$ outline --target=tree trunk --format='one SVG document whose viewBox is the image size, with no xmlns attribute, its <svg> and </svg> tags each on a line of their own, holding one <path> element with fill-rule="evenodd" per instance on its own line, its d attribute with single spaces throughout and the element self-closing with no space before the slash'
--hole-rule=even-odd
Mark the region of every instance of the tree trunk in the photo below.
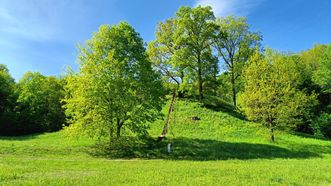
<svg viewBox="0 0 331 186">
<path fill-rule="evenodd" d="M 199 85 L 199 100 L 201 101 L 203 98 L 203 86 L 201 74 L 201 69 L 199 69 L 199 81 L 198 79 L 199 83 L 198 81 Z"/>
<path fill-rule="evenodd" d="M 213 75 L 214 83 L 213 81 L 214 84 L 213 86 L 214 96 L 218 95 L 217 94 L 218 83 L 217 80 L 218 69 L 218 65 L 216 62 L 214 65 L 214 71 Z"/>
<path fill-rule="evenodd" d="M 110 141 L 112 141 L 114 136 L 113 135 L 113 128 L 111 127 L 109 131 L 110 133 Z"/>
<path fill-rule="evenodd" d="M 270 136 L 271 134 L 270 138 L 273 143 L 275 142 L 274 130 L 272 126 L 270 129 Z"/>
<path fill-rule="evenodd" d="M 116 133 L 118 139 L 120 136 L 121 130 L 121 126 L 117 126 L 117 130 Z"/>
<path fill-rule="evenodd" d="M 178 97 L 180 98 L 184 98 L 185 97 L 184 92 L 183 90 L 179 90 L 178 93 Z"/>
<path fill-rule="evenodd" d="M 181 83 L 185 82 L 184 81 L 184 71 L 182 70 L 180 71 L 180 75 Z"/>
<path fill-rule="evenodd" d="M 184 90 L 180 90 L 180 84 L 178 84 L 178 89 L 177 87 L 178 91 L 178 97 L 180 98 L 184 98 L 185 94 L 184 96 Z M 181 85 L 184 81 L 184 73 L 182 69 L 180 72 Z"/>
<path fill-rule="evenodd" d="M 233 69 L 232 68 L 231 77 L 232 91 L 233 102 L 235 110 L 237 108 L 236 97 L 235 81 L 234 73 Z"/>
<path fill-rule="evenodd" d="M 200 56 L 198 56 L 198 78 L 199 94 L 199 100 L 202 101 L 203 97 L 203 83 L 202 76 L 201 61 Z"/>
<path fill-rule="evenodd" d="M 117 119 L 117 128 L 116 132 L 117 138 L 119 138 L 121 134 L 121 128 L 123 124 L 120 120 L 121 119 Z"/>
</svg>

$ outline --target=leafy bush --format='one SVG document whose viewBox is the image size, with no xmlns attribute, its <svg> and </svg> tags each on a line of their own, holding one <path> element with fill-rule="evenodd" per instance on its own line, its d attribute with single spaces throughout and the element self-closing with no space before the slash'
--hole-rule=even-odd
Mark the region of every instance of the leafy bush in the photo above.
<svg viewBox="0 0 331 186">
<path fill-rule="evenodd" d="M 313 126 L 315 133 L 316 136 L 321 137 L 331 138 L 331 114 L 325 113 L 323 113 L 317 118 L 313 125 Z"/>
</svg>

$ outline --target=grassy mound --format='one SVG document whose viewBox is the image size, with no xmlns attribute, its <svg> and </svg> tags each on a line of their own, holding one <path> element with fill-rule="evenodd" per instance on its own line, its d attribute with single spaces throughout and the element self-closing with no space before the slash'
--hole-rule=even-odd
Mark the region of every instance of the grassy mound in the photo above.
<svg viewBox="0 0 331 186">
<path fill-rule="evenodd" d="M 94 142 L 85 138 L 70 140 L 64 137 L 62 132 L 32 135 L 20 137 L 0 137 L 0 185 L 101 185 L 124 185 L 128 184 L 141 185 L 186 185 L 190 184 L 223 185 L 331 185 L 331 141 L 315 139 L 278 132 L 276 136 L 276 143 L 270 143 L 267 130 L 257 124 L 244 120 L 241 115 L 230 111 L 226 105 L 221 106 L 214 102 L 202 104 L 185 100 L 179 100 L 176 104 L 166 141 L 157 142 L 156 138 L 161 132 L 164 123 L 160 120 L 151 125 L 150 131 L 151 139 L 139 140 L 128 135 L 120 141 L 123 146 L 115 148 L 104 144 L 96 146 Z M 168 154 L 167 149 L 168 142 L 172 144 L 172 152 Z M 199 117 L 201 120 L 192 120 L 192 117 Z M 164 106 L 164 113 L 166 113 L 168 106 Z"/>
</svg>

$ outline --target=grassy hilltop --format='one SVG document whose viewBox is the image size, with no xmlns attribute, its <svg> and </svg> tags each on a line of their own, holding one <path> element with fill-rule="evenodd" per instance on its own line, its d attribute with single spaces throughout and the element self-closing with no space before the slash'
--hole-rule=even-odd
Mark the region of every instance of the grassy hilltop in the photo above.
<svg viewBox="0 0 331 186">
<path fill-rule="evenodd" d="M 144 143 L 132 137 L 126 137 L 121 148 L 113 148 L 105 145 L 96 147 L 93 141 L 83 137 L 79 139 L 67 139 L 62 132 L 39 134 L 20 137 L 0 137 L 0 185 L 119 185 L 209 185 L 331 185 L 331 141 L 317 139 L 278 132 L 276 136 L 276 143 L 270 143 L 267 131 L 258 124 L 246 121 L 239 114 L 228 112 L 226 108 L 213 103 L 204 105 L 186 100 L 179 100 L 176 104 L 170 126 L 167 141 L 161 142 L 154 141 L 161 132 L 164 122 L 160 120 L 151 125 L 150 134 L 154 140 L 148 139 Z M 169 155 L 166 149 L 167 143 L 171 143 L 174 149 Z M 191 119 L 196 115 L 202 120 L 196 121 Z M 165 114 L 168 108 L 168 104 L 164 109 Z"/>
</svg>

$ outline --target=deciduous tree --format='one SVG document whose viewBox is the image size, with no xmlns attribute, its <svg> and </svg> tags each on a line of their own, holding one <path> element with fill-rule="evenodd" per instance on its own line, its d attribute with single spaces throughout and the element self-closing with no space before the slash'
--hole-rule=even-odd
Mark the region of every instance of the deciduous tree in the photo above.
<svg viewBox="0 0 331 186">
<path fill-rule="evenodd" d="M 215 59 L 212 52 L 212 39 L 217 31 L 217 25 L 214 23 L 215 17 L 212 11 L 211 7 L 203 7 L 199 6 L 195 8 L 187 7 L 181 7 L 176 14 L 176 19 L 178 22 L 178 28 L 176 34 L 177 39 L 177 43 L 183 46 L 182 54 L 186 64 L 195 76 L 193 79 L 197 81 L 198 86 L 199 100 L 203 99 L 203 84 L 210 75 L 210 73 L 217 73 L 218 69 L 218 65 L 215 65 Z"/>
<path fill-rule="evenodd" d="M 309 95 L 303 90 L 298 89 L 300 74 L 297 68 L 298 58 L 285 56 L 271 51 L 268 51 L 265 57 L 257 52 L 251 59 L 244 72 L 245 89 L 241 97 L 243 110 L 249 119 L 255 121 L 259 122 L 267 126 L 270 131 L 272 141 L 274 141 L 274 130 L 277 128 L 292 128 L 296 123 L 301 121 L 301 117 L 310 111 L 310 107 L 317 103 L 315 95 Z"/>
<path fill-rule="evenodd" d="M 67 115 L 70 119 L 69 121 L 71 125 L 67 128 L 67 132 L 85 132 L 92 137 L 108 136 L 112 139 L 115 135 L 119 138 L 123 127 L 134 133 L 145 134 L 149 123 L 157 119 L 160 114 L 163 102 L 163 95 L 164 93 L 160 77 L 153 69 L 146 53 L 143 41 L 137 32 L 127 22 L 122 22 L 117 25 L 112 26 L 106 25 L 102 25 L 85 46 L 81 47 L 81 53 L 79 57 L 79 73 L 68 75 L 66 88 L 67 94 L 66 103 Z"/>
<path fill-rule="evenodd" d="M 240 88 L 240 84 L 237 82 L 239 78 L 241 78 L 243 66 L 247 62 L 249 58 L 252 54 L 255 49 L 260 46 L 260 41 L 262 40 L 262 36 L 259 33 L 250 31 L 248 23 L 244 17 L 238 17 L 228 16 L 230 17 L 218 18 L 216 22 L 220 29 L 219 34 L 214 40 L 214 43 L 217 50 L 220 58 L 224 63 L 226 70 L 229 72 L 232 92 L 232 99 L 235 108 L 237 105 L 237 94 Z"/>
</svg>

